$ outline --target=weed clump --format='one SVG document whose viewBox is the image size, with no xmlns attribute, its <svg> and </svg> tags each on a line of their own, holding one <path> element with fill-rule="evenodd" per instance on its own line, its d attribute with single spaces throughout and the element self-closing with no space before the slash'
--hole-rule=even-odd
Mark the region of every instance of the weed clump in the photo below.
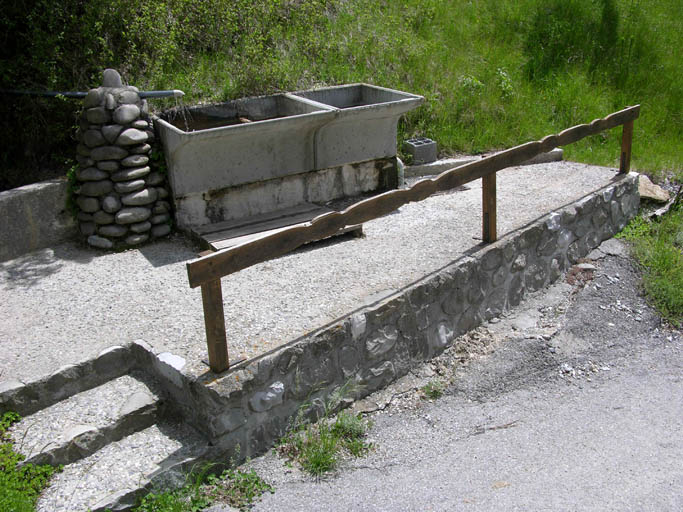
<svg viewBox="0 0 683 512">
<path fill-rule="evenodd" d="M 649 221 L 640 216 L 635 217 L 618 236 L 633 243 L 633 253 L 643 269 L 643 285 L 650 301 L 657 309 L 663 317 L 679 328 L 683 323 L 683 206 L 679 201 L 669 212 L 658 221 Z"/>
<path fill-rule="evenodd" d="M 133 512 L 193 512 L 201 510 L 216 502 L 225 503 L 241 510 L 247 509 L 256 499 L 266 492 L 274 492 L 274 488 L 263 480 L 254 470 L 247 471 L 231 467 L 220 474 L 208 474 L 213 465 L 207 465 L 204 470 L 199 472 L 184 486 L 175 490 L 154 492 L 145 496 Z"/>
<path fill-rule="evenodd" d="M 421 393 L 424 398 L 432 400 L 435 400 L 443 396 L 445 389 L 445 383 L 441 380 L 436 379 L 431 381 L 421 388 Z"/>
<path fill-rule="evenodd" d="M 296 428 L 284 437 L 277 449 L 279 453 L 292 461 L 298 462 L 304 471 L 318 477 L 335 469 L 344 450 L 356 457 L 364 456 L 373 446 L 365 440 L 370 424 L 359 415 L 355 416 L 346 411 L 341 411 L 333 421 L 326 414 L 316 424 L 306 424 Z"/>
</svg>

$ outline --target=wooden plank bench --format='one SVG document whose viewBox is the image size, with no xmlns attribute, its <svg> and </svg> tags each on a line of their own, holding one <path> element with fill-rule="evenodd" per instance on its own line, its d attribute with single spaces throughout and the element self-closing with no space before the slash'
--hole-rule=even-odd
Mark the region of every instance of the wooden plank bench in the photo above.
<svg viewBox="0 0 683 512">
<path fill-rule="evenodd" d="M 218 251 L 256 240 L 265 236 L 271 235 L 295 225 L 309 222 L 317 216 L 336 211 L 326 207 L 309 203 L 304 203 L 292 207 L 246 218 L 221 222 L 197 227 L 192 229 L 193 234 L 200 239 L 203 245 L 213 251 Z M 362 224 L 355 224 L 350 226 L 344 226 L 331 236 L 337 236 L 347 233 L 351 233 L 355 236 L 362 236 Z"/>
</svg>

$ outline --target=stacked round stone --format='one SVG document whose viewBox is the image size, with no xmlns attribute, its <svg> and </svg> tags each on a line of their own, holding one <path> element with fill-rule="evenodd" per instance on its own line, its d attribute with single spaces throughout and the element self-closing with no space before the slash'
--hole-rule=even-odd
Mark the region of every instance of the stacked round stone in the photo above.
<svg viewBox="0 0 683 512">
<path fill-rule="evenodd" d="M 150 168 L 150 155 L 154 138 L 154 131 L 149 117 L 147 102 L 140 98 L 138 89 L 131 86 L 123 86 L 120 75 L 114 70 L 105 70 L 102 87 L 90 90 L 84 100 L 78 135 L 78 157 L 79 167 L 76 173 L 78 183 L 76 203 L 79 209 L 78 217 L 80 230 L 91 246 L 107 249 L 132 246 L 170 234 L 171 207 L 167 201 L 168 195 L 164 175 Z"/>
</svg>

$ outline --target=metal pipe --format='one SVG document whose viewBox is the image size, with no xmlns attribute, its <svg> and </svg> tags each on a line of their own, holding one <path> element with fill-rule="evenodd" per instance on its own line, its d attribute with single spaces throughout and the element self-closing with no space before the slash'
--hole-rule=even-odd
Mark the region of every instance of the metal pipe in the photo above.
<svg viewBox="0 0 683 512">
<path fill-rule="evenodd" d="M 15 90 L 8 90 L 0 89 L 0 93 L 4 94 L 21 95 L 29 95 L 50 97 L 63 96 L 73 98 L 83 99 L 87 94 L 86 92 L 66 92 L 44 91 Z"/>
<path fill-rule="evenodd" d="M 68 91 L 64 92 L 48 91 L 11 90 L 0 89 L 0 93 L 5 94 L 42 96 L 47 97 L 53 97 L 62 96 L 71 98 L 82 99 L 87 95 L 87 92 L 74 92 Z M 180 90 L 161 90 L 159 91 L 142 91 L 138 93 L 141 98 L 184 97 L 184 92 Z"/>
<path fill-rule="evenodd" d="M 138 93 L 141 98 L 153 98 L 170 97 L 174 97 L 178 98 L 184 96 L 184 92 L 180 90 L 162 90 L 158 91 L 142 91 Z"/>
</svg>

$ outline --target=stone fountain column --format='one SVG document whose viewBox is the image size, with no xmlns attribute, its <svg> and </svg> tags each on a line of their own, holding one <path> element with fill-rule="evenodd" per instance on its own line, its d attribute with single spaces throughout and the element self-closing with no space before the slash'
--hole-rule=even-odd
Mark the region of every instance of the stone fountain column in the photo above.
<svg viewBox="0 0 683 512">
<path fill-rule="evenodd" d="M 171 206 L 167 200 L 168 190 L 165 175 L 151 159 L 155 135 L 148 111 L 147 101 L 141 98 L 136 87 L 123 85 L 119 73 L 111 68 L 104 71 L 102 86 L 89 91 L 83 102 L 78 133 L 78 168 L 76 172 L 76 204 L 79 210 L 77 215 L 80 231 L 89 245 L 104 249 L 116 249 L 139 245 L 151 239 L 167 236 L 171 230 Z"/>
</svg>

